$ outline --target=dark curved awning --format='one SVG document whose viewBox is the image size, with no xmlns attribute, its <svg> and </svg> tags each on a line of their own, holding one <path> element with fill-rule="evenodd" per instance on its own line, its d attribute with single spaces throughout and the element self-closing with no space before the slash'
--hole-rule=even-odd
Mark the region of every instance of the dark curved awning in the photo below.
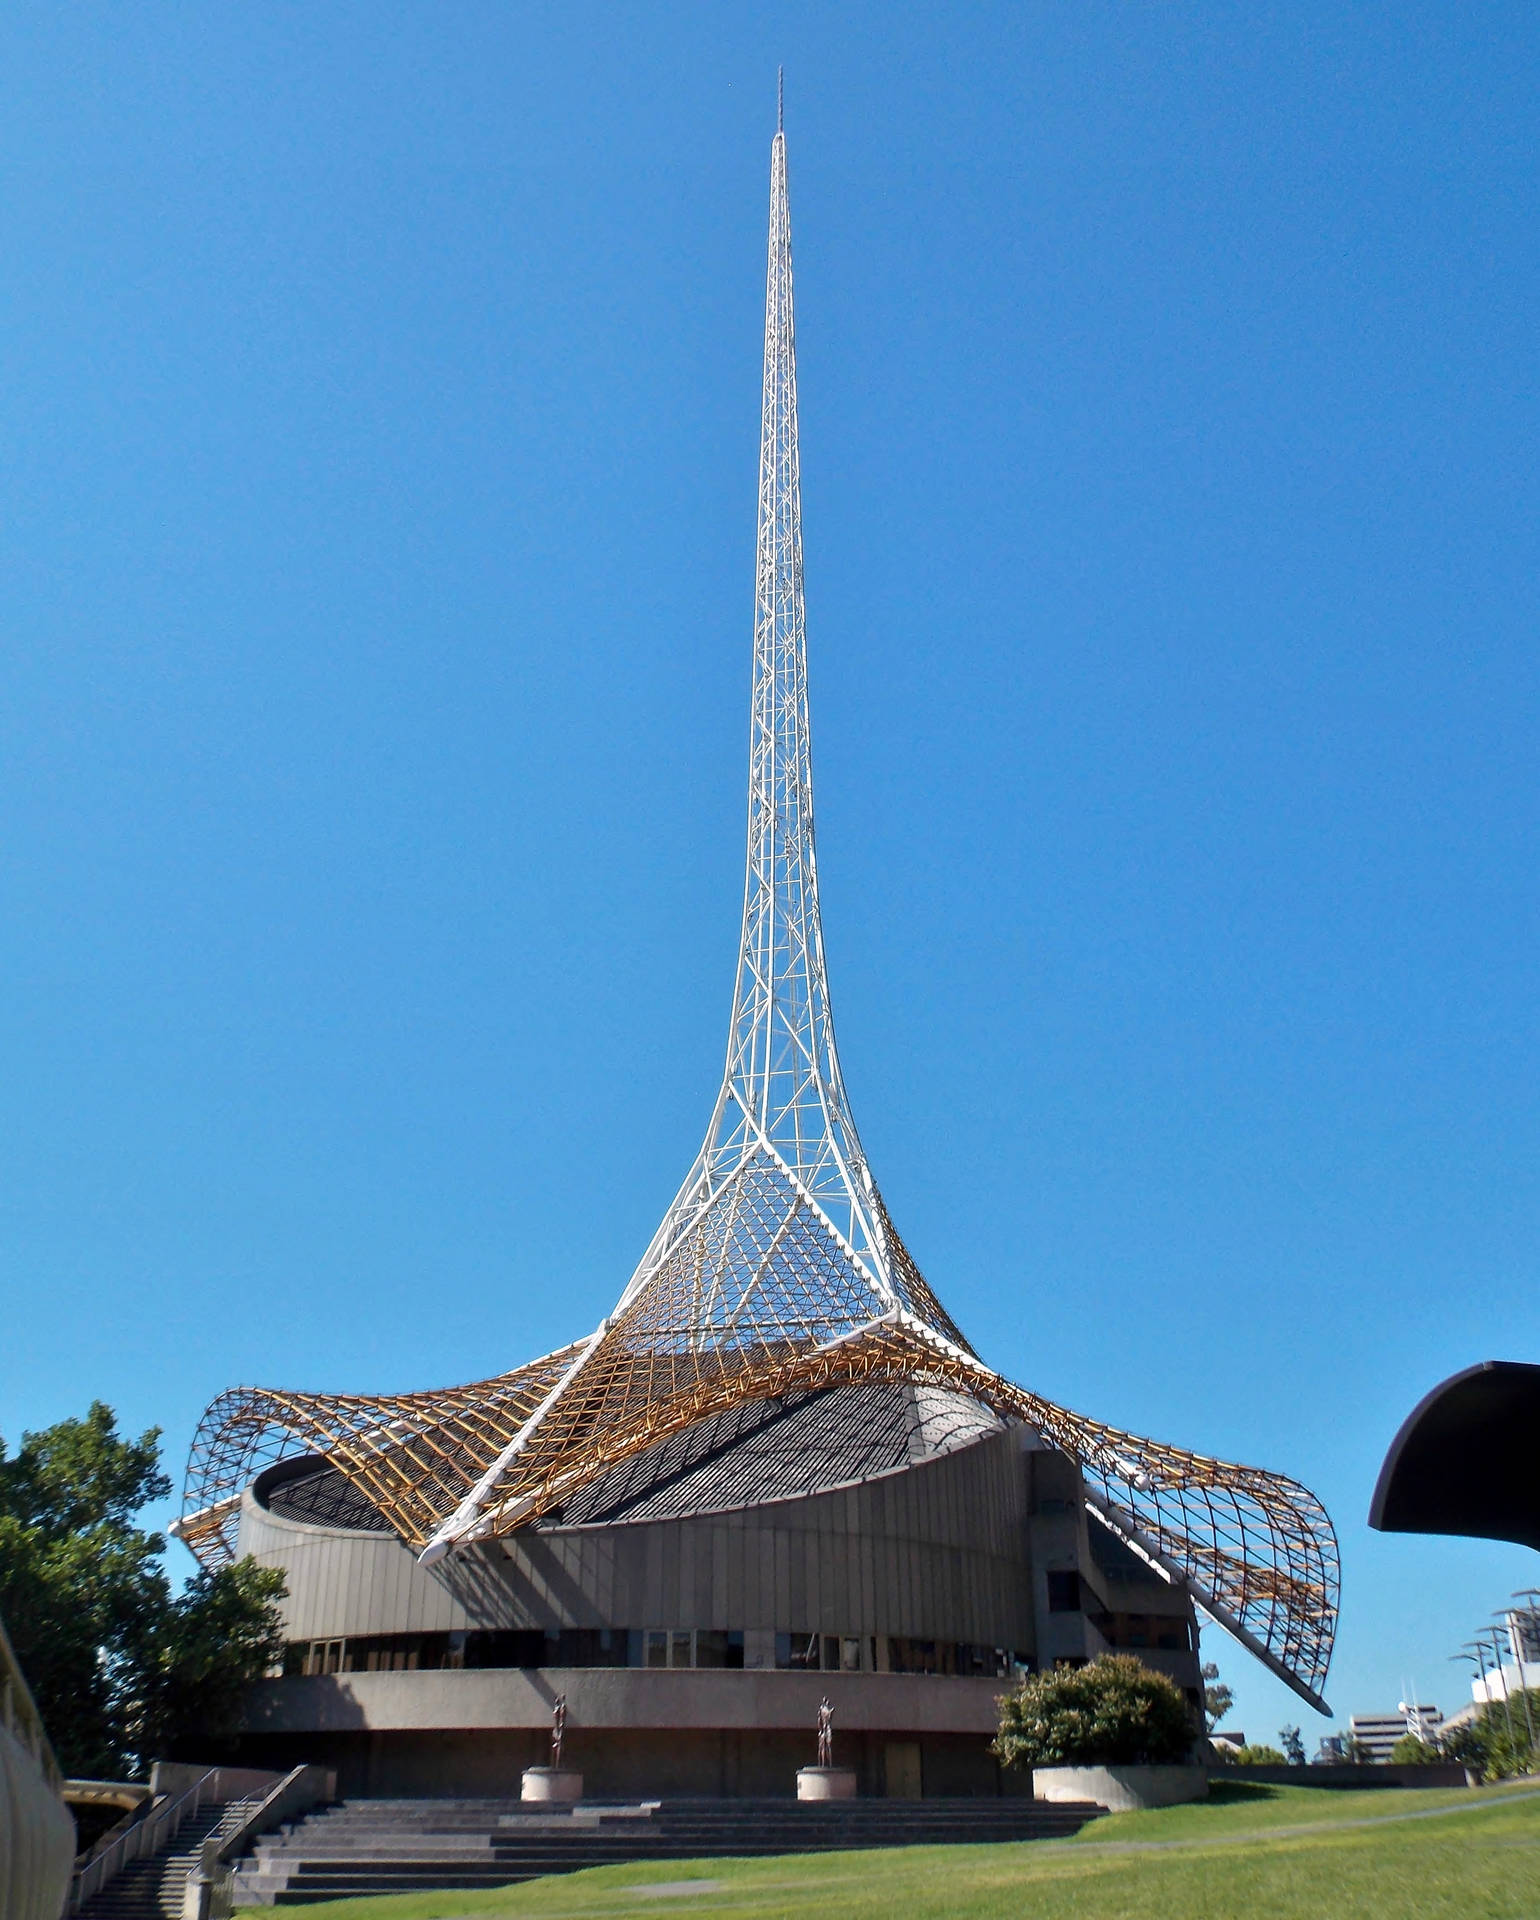
<svg viewBox="0 0 1540 1920">
<path fill-rule="evenodd" d="M 1489 1361 L 1457 1373 L 1429 1392 L 1404 1423 L 1387 1453 L 1371 1503 L 1369 1524 L 1377 1530 L 1462 1535 L 1510 1541 L 1540 1550 L 1540 1365 Z"/>
</svg>

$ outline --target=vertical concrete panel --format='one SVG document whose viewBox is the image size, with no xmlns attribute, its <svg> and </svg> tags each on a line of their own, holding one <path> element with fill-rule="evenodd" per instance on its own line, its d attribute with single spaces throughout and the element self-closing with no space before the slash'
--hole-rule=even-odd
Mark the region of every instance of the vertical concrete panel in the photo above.
<svg viewBox="0 0 1540 1920">
<path fill-rule="evenodd" d="M 753 1625 L 773 1632 L 781 1624 L 778 1612 L 779 1594 L 776 1538 L 773 1528 L 760 1522 L 756 1525 L 757 1549 L 751 1564 L 756 1570 L 758 1583 L 755 1599 L 755 1616 Z"/>
<path fill-rule="evenodd" d="M 864 1530 L 857 1530 L 854 1543 L 859 1563 L 859 1589 L 861 1600 L 861 1633 L 869 1635 L 877 1631 L 876 1572 L 873 1541 Z"/>
<path fill-rule="evenodd" d="M 712 1527 L 710 1535 L 710 1569 L 697 1600 L 698 1611 L 703 1615 L 719 1612 L 723 1617 L 707 1619 L 704 1623 L 717 1629 L 737 1625 L 737 1615 L 727 1616 L 724 1605 L 728 1584 L 727 1572 L 729 1559 L 728 1548 L 729 1542 L 727 1529 L 719 1524 Z"/>
</svg>

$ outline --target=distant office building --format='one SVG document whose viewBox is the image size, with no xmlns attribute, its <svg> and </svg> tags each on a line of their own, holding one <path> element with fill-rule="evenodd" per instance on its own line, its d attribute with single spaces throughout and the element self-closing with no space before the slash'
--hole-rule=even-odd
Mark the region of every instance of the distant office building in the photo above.
<svg viewBox="0 0 1540 1920">
<path fill-rule="evenodd" d="M 1363 1757 L 1376 1764 L 1388 1763 L 1393 1747 L 1409 1733 L 1430 1745 L 1436 1743 L 1444 1724 L 1443 1715 L 1438 1708 L 1427 1705 L 1401 1704 L 1393 1714 L 1352 1716 L 1350 1722 L 1352 1736 L 1365 1752 Z"/>
</svg>

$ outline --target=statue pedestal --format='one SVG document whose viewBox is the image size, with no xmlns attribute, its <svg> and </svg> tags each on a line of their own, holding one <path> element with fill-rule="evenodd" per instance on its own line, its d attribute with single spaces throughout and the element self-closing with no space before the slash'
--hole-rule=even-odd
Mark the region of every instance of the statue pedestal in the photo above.
<svg viewBox="0 0 1540 1920">
<path fill-rule="evenodd" d="M 533 1766 L 523 1770 L 521 1797 L 524 1802 L 548 1803 L 574 1803 L 582 1798 L 583 1776 L 578 1770 L 557 1769 L 546 1766 Z"/>
<path fill-rule="evenodd" d="M 857 1774 L 853 1768 L 809 1766 L 799 1769 L 797 1776 L 797 1798 L 802 1801 L 828 1801 L 855 1798 L 857 1794 Z"/>
</svg>

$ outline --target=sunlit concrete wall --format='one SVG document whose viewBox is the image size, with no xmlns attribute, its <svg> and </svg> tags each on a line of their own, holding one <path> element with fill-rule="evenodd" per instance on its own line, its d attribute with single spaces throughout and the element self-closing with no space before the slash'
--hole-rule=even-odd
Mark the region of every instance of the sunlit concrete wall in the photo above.
<svg viewBox="0 0 1540 1920">
<path fill-rule="evenodd" d="M 241 1514 L 240 1551 L 285 1571 L 287 1631 L 292 1640 L 498 1627 L 671 1627 L 911 1636 L 1032 1651 L 1035 1641 L 1025 1487 L 1019 1435 L 1007 1431 L 855 1486 L 687 1518 L 530 1529 L 484 1551 L 454 1556 L 428 1571 L 392 1536 L 308 1524 L 267 1510 L 247 1491 Z"/>
<path fill-rule="evenodd" d="M 0 1912 L 6 1920 L 59 1920 L 69 1887 L 75 1844 L 74 1823 L 28 1746 L 7 1727 L 0 1724 Z"/>
</svg>

